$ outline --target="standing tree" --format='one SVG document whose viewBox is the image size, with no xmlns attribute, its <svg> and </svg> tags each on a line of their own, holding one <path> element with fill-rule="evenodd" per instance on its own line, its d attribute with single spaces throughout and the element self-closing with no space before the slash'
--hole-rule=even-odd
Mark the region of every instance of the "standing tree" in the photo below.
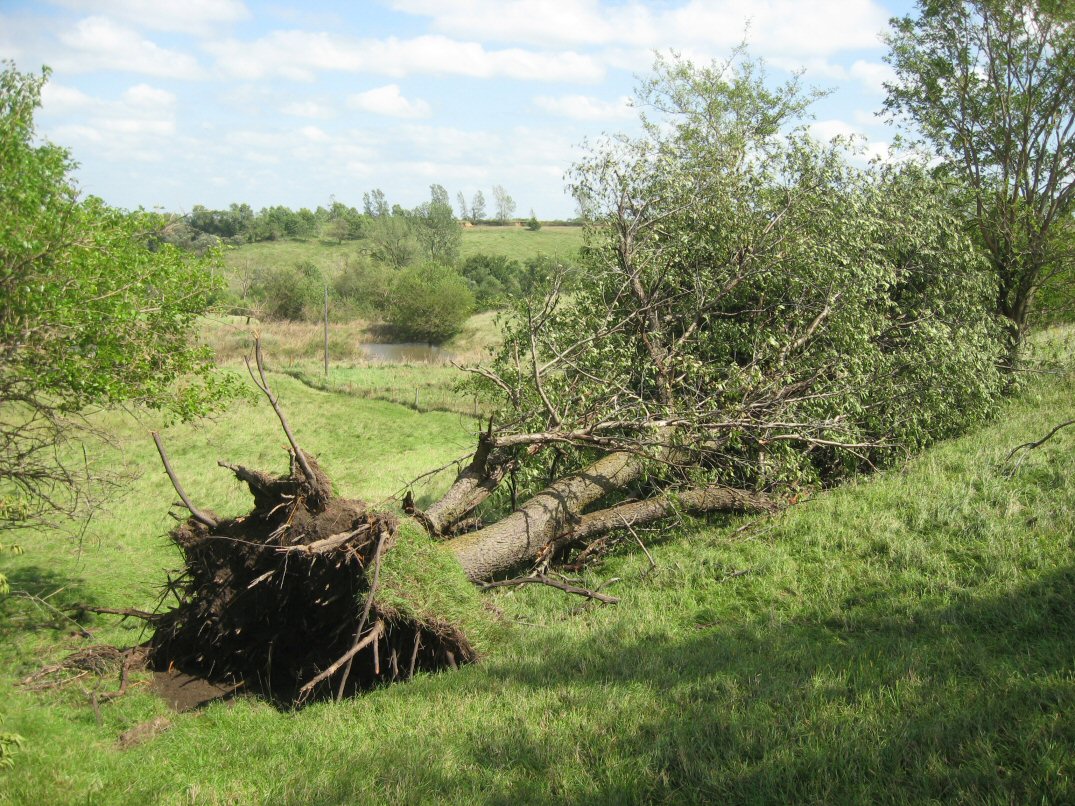
<svg viewBox="0 0 1075 806">
<path fill-rule="evenodd" d="M 486 201 L 484 195 L 481 190 L 477 190 L 474 195 L 472 200 L 470 214 L 471 212 L 471 222 L 477 224 L 484 220 L 486 215 Z"/>
<path fill-rule="evenodd" d="M 446 265 L 453 264 L 458 258 L 462 237 L 461 229 L 453 214 L 446 190 L 442 186 L 435 184 L 431 186 L 431 200 L 415 209 L 410 217 L 413 224 L 413 231 L 423 253 L 423 258 Z"/>
<path fill-rule="evenodd" d="M 457 194 L 456 201 L 459 213 L 459 217 L 460 221 L 465 221 L 469 220 L 471 216 L 464 193 L 460 190 Z"/>
<path fill-rule="evenodd" d="M 143 405 L 189 419 L 221 400 L 231 386 L 216 375 L 208 349 L 195 346 L 197 325 L 217 287 L 209 271 L 209 262 L 166 243 L 158 236 L 163 218 L 142 212 L 130 213 L 110 208 L 97 198 L 80 199 L 70 174 L 75 165 L 66 150 L 47 143 L 36 145 L 33 117 L 48 70 L 38 76 L 20 73 L 8 62 L 0 73 L 0 529 L 27 526 L 80 511 L 92 475 L 81 452 L 70 448 L 92 432 L 84 415 L 95 406 Z"/>
<path fill-rule="evenodd" d="M 448 192 L 444 186 L 438 183 L 430 184 L 430 200 L 431 204 L 447 207 L 451 210 L 451 205 Z"/>
<path fill-rule="evenodd" d="M 897 77 L 887 85 L 886 109 L 913 122 L 945 161 L 944 168 L 966 189 L 965 208 L 999 282 L 995 308 L 1008 321 L 1010 348 L 1017 348 L 1026 332 L 1037 292 L 1055 273 L 1070 271 L 1072 256 L 1058 230 L 1069 221 L 1075 202 L 1075 20 L 1071 4 L 1045 0 L 919 0 L 917 18 L 894 19 L 888 41 L 891 51 L 887 58 Z"/>
<path fill-rule="evenodd" d="M 367 240 L 371 257 L 386 265 L 401 269 L 413 260 L 418 249 L 414 234 L 414 228 L 409 216 L 405 214 L 394 214 L 392 215 L 379 215 L 371 219 L 367 228 Z"/>
<path fill-rule="evenodd" d="M 493 188 L 494 202 L 496 209 L 497 220 L 501 223 L 507 223 L 513 215 L 516 209 L 516 203 L 508 193 L 504 187 L 496 184 Z"/>
<path fill-rule="evenodd" d="M 518 302 L 495 361 L 473 368 L 475 384 L 496 411 L 448 493 L 421 511 L 405 499 L 409 520 L 331 499 L 329 483 L 294 443 L 291 475 L 279 479 L 233 467 L 251 487 L 256 510 L 246 517 L 208 526 L 194 517 L 174 534 L 189 559 L 182 606 L 161 618 L 154 642 L 155 662 L 216 669 L 254 680 L 271 661 L 273 680 L 299 699 L 315 691 L 373 684 L 474 657 L 473 646 L 451 607 L 467 600 L 460 579 L 483 580 L 529 566 L 536 572 L 518 581 L 554 584 L 543 569 L 611 532 L 650 523 L 678 511 L 769 511 L 804 485 L 825 484 L 953 432 L 989 413 L 998 395 L 997 339 L 990 315 L 991 278 L 949 211 L 946 192 L 922 170 L 909 166 L 864 173 L 851 169 L 837 149 L 814 144 L 798 124 L 811 99 L 795 82 L 769 90 L 757 65 L 742 61 L 704 68 L 662 60 L 640 95 L 653 116 L 638 139 L 621 138 L 579 165 L 573 180 L 598 215 L 589 230 L 581 281 L 564 293 L 567 269 L 553 270 L 541 293 Z M 218 565 L 242 569 L 224 592 L 212 582 Z M 294 645 L 289 663 L 268 647 Z M 563 588 L 608 601 L 610 597 L 559 583 Z"/>
<path fill-rule="evenodd" d="M 385 194 L 381 189 L 376 188 L 371 191 L 364 193 L 363 198 L 364 207 L 363 211 L 366 216 L 373 218 L 380 218 L 387 217 L 390 213 L 390 211 Z"/>
</svg>

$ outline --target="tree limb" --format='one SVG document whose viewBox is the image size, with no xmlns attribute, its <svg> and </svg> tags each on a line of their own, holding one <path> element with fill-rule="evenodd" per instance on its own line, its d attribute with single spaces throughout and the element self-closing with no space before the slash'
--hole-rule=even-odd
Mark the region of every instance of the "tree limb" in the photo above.
<svg viewBox="0 0 1075 806">
<path fill-rule="evenodd" d="M 308 682 L 300 690 L 300 695 L 305 695 L 319 683 L 330 677 L 345 663 L 352 659 L 356 654 L 381 636 L 384 631 L 383 621 L 379 620 L 365 637 L 355 643 L 349 650 L 326 669 Z"/>
<path fill-rule="evenodd" d="M 260 334 L 255 334 L 255 360 L 259 377 L 255 376 L 248 357 L 244 358 L 249 373 L 256 386 L 265 394 L 278 418 L 298 463 L 308 482 L 315 491 L 321 492 L 318 479 L 308 462 L 304 452 L 298 444 L 291 430 L 288 422 L 278 402 L 277 398 L 270 389 L 265 373 Z"/>
<path fill-rule="evenodd" d="M 162 441 L 158 432 L 154 431 L 151 434 L 167 474 L 176 492 L 194 520 L 211 529 L 217 528 L 218 523 L 214 518 L 195 507 L 187 495 L 182 485 L 171 466 L 170 462 Z"/>
</svg>

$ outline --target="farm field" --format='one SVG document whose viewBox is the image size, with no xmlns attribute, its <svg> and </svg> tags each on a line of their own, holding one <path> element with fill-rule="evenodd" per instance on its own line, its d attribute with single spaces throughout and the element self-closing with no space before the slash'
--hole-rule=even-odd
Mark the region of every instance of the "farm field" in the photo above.
<svg viewBox="0 0 1075 806">
<path fill-rule="evenodd" d="M 75 803 L 608 802 L 1066 802 L 1075 798 L 1075 610 L 1075 432 L 1062 432 L 1012 471 L 1007 451 L 1045 433 L 1071 405 L 1075 374 L 1035 376 L 993 426 L 937 446 L 900 467 L 815 496 L 773 519 L 689 521 L 660 533 L 642 532 L 654 565 L 633 541 L 624 541 L 608 561 L 583 574 L 583 583 L 623 597 L 617 606 L 597 606 L 548 588 L 501 589 L 485 595 L 501 615 L 507 633 L 480 664 L 380 689 L 349 701 L 285 712 L 244 696 L 178 715 L 147 690 L 147 675 L 136 676 L 131 694 L 100 706 L 99 722 L 82 689 L 32 694 L 19 680 L 73 650 L 97 643 L 128 645 L 141 641 L 140 626 L 108 616 L 85 616 L 80 628 L 55 613 L 75 603 L 151 609 L 178 557 L 164 538 L 172 492 L 146 433 L 155 423 L 112 414 L 103 422 L 116 440 L 101 458 L 136 475 L 122 496 L 96 518 L 80 543 L 59 533 L 24 541 L 26 554 L 1 559 L 14 588 L 39 596 L 46 605 L 15 595 L 0 603 L 0 697 L 3 728 L 27 739 L 13 769 L 0 773 L 0 803 Z M 473 419 L 318 390 L 276 371 L 270 375 L 301 443 L 319 458 L 342 492 L 380 502 L 408 480 L 471 449 Z M 267 404 L 237 406 L 212 422 L 163 430 L 176 469 L 197 502 L 225 515 L 246 509 L 246 491 L 214 464 L 219 457 L 266 469 L 284 467 L 283 439 Z M 126 750 L 118 742 L 126 731 L 159 718 L 157 729 Z M 441 475 L 417 491 L 425 501 L 449 479 Z"/>
<path fill-rule="evenodd" d="M 463 259 L 475 254 L 500 255 L 521 261 L 539 254 L 565 259 L 574 258 L 582 244 L 583 228 L 575 226 L 545 226 L 534 233 L 523 227 L 478 226 L 464 229 L 460 253 Z M 302 241 L 286 240 L 254 243 L 228 249 L 225 255 L 225 264 L 230 268 L 248 263 L 255 267 L 268 268 L 293 265 L 301 261 L 312 261 L 331 277 L 349 258 L 362 254 L 366 246 L 362 240 L 338 243 L 316 239 Z"/>
</svg>

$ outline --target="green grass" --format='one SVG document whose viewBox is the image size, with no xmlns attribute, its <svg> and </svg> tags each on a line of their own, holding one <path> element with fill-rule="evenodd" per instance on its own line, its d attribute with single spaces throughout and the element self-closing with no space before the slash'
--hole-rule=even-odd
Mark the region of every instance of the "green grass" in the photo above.
<svg viewBox="0 0 1075 806">
<path fill-rule="evenodd" d="M 539 231 L 531 231 L 523 227 L 502 227 L 479 226 L 464 230 L 460 256 L 465 258 L 475 254 L 500 255 L 522 262 L 539 254 L 566 260 L 574 259 L 583 243 L 583 228 L 576 226 L 543 226 Z"/>
<path fill-rule="evenodd" d="M 28 739 L 14 769 L 0 774 L 0 800 L 15 803 L 435 803 L 867 802 L 1054 803 L 1075 801 L 1075 430 L 1068 429 L 1027 458 L 1013 478 L 1001 462 L 1008 450 L 1070 417 L 1075 376 L 1036 377 L 993 426 L 933 448 L 899 468 L 821 495 L 742 532 L 738 523 L 699 522 L 643 537 L 657 563 L 655 571 L 633 541 L 583 578 L 590 587 L 618 576 L 607 590 L 623 597 L 616 607 L 594 607 L 549 588 L 499 589 L 485 597 L 515 625 L 479 665 L 386 688 L 357 699 L 286 714 L 250 698 L 172 717 L 172 728 L 133 750 L 117 750 L 115 737 L 136 723 L 167 712 L 161 702 L 140 690 L 103 707 L 100 726 L 80 693 L 32 695 L 14 686 L 19 676 L 85 642 L 13 599 L 0 620 L 0 700 L 4 728 Z M 144 473 L 112 512 L 97 519 L 80 558 L 58 537 L 25 542 L 26 556 L 0 558 L 15 586 L 46 592 L 65 586 L 51 601 L 89 601 L 112 606 L 145 606 L 175 557 L 162 538 L 171 494 L 140 429 L 116 423 L 126 460 Z M 461 419 L 325 393 L 273 376 L 297 432 L 346 491 L 378 498 L 415 470 L 466 448 Z M 241 510 L 245 496 L 213 463 L 219 455 L 256 466 L 282 465 L 281 437 L 266 406 L 197 429 L 177 428 L 165 433 L 179 472 L 196 501 L 229 513 Z M 138 630 L 95 617 L 96 641 L 134 643 Z"/>
<path fill-rule="evenodd" d="M 478 226 L 464 229 L 460 253 L 463 258 L 476 254 L 501 255 L 521 261 L 543 254 L 562 259 L 573 259 L 582 245 L 582 227 L 570 226 L 546 226 L 534 233 L 523 227 Z M 364 241 L 345 241 L 341 244 L 316 238 L 304 241 L 286 240 L 249 244 L 227 250 L 224 264 L 229 267 L 246 264 L 262 268 L 288 267 L 302 261 L 312 261 L 327 275 L 332 277 L 349 258 L 362 254 L 367 247 Z"/>
</svg>

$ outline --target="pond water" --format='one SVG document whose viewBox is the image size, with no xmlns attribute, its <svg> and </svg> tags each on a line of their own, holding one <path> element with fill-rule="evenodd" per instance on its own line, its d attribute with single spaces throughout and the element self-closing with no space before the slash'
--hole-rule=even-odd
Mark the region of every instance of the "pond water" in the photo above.
<svg viewBox="0 0 1075 806">
<path fill-rule="evenodd" d="M 390 343 L 386 344 L 362 344 L 361 349 L 368 356 L 369 360 L 390 363 L 443 363 L 453 359 L 453 354 L 436 345 L 431 345 L 424 343 Z"/>
</svg>

